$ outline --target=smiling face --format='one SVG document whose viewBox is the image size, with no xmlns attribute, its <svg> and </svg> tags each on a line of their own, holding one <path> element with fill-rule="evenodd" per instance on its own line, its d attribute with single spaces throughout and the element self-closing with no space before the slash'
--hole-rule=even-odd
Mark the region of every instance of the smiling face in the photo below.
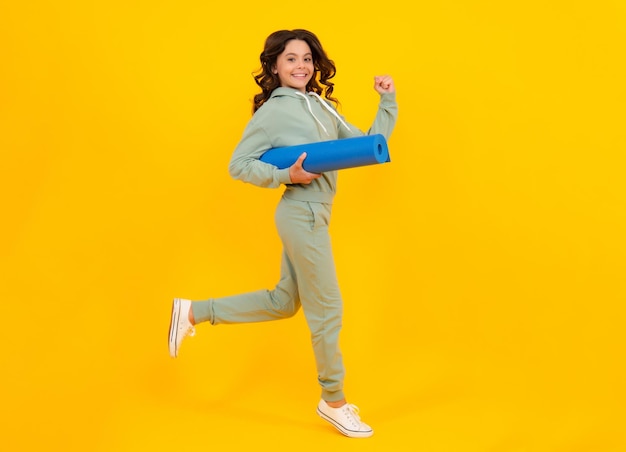
<svg viewBox="0 0 626 452">
<path fill-rule="evenodd" d="M 303 40 L 294 39 L 287 42 L 285 49 L 277 58 L 275 66 L 272 71 L 279 76 L 281 86 L 296 89 L 302 92 L 306 92 L 306 86 L 314 74 L 314 70 L 313 57 L 309 45 Z"/>
</svg>

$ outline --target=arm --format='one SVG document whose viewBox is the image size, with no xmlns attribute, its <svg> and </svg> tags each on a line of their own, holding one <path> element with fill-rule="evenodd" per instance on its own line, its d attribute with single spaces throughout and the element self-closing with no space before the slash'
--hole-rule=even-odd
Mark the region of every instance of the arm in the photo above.
<svg viewBox="0 0 626 452">
<path fill-rule="evenodd" d="M 259 159 L 263 153 L 272 147 L 271 141 L 263 128 L 257 126 L 254 118 L 249 123 L 244 132 L 242 138 L 233 152 L 229 166 L 229 174 L 235 179 L 261 187 L 272 188 L 276 188 L 282 184 L 292 183 L 289 176 L 289 169 L 280 170 L 274 166 L 260 161 Z"/>
<path fill-rule="evenodd" d="M 263 153 L 272 148 L 271 140 L 263 128 L 257 126 L 253 119 L 247 127 L 231 158 L 229 166 L 229 174 L 235 179 L 261 187 L 270 188 L 276 188 L 283 184 L 309 184 L 312 180 L 322 175 L 307 172 L 302 166 L 307 153 L 303 153 L 291 167 L 283 169 L 279 169 L 273 165 L 263 162 L 259 160 Z"/>
<path fill-rule="evenodd" d="M 374 89 L 380 94 L 380 100 L 377 113 L 371 128 L 368 130 L 367 135 L 381 134 L 388 140 L 395 125 L 398 113 L 398 109 L 396 101 L 395 88 L 392 78 L 389 76 L 376 76 L 375 79 Z M 339 138 L 346 138 L 364 135 L 361 131 L 351 124 L 348 124 L 351 130 L 351 132 L 340 126 L 338 130 L 339 134 Z"/>
<path fill-rule="evenodd" d="M 375 76 L 374 88 L 380 95 L 380 99 L 379 108 L 372 126 L 368 132 L 368 135 L 377 134 L 382 134 L 388 140 L 396 123 L 398 112 L 398 108 L 396 100 L 395 87 L 393 80 L 391 76 Z"/>
</svg>

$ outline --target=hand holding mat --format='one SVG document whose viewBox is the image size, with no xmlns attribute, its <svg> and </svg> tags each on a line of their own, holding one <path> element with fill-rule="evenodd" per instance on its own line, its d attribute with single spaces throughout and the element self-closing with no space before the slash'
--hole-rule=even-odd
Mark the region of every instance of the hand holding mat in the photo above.
<svg viewBox="0 0 626 452">
<path fill-rule="evenodd" d="M 307 172 L 316 173 L 383 163 L 390 161 L 387 143 L 382 134 L 370 135 L 291 146 L 268 149 L 261 157 L 260 160 L 278 167 L 280 169 L 284 169 L 293 165 L 302 153 L 306 151 L 307 155 L 303 163 L 303 167 Z"/>
</svg>

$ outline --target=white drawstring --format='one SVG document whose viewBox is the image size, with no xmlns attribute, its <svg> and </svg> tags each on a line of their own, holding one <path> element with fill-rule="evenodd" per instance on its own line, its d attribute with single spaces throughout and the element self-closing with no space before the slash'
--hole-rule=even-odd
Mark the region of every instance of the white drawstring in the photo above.
<svg viewBox="0 0 626 452">
<path fill-rule="evenodd" d="M 350 132 L 350 129 L 334 109 L 333 109 L 328 105 L 326 103 L 317 93 L 313 92 L 308 93 L 317 97 L 322 105 L 335 116 L 346 129 Z M 296 90 L 296 94 L 300 95 L 306 100 L 308 109 L 311 114 L 317 122 L 327 135 L 329 135 L 327 130 L 322 123 L 314 114 L 311 107 L 310 102 L 307 96 Z"/>
<path fill-rule="evenodd" d="M 317 97 L 322 105 L 336 117 L 345 128 L 349 131 L 350 131 L 350 129 L 337 112 L 326 103 L 318 94 L 314 92 L 310 92 L 310 94 L 312 94 Z"/>
<path fill-rule="evenodd" d="M 303 97 L 306 101 L 308 108 L 309 111 L 316 121 L 324 131 L 327 135 L 329 135 L 327 130 L 321 122 L 314 114 L 311 107 L 310 102 L 307 96 L 298 91 L 295 93 Z"/>
</svg>

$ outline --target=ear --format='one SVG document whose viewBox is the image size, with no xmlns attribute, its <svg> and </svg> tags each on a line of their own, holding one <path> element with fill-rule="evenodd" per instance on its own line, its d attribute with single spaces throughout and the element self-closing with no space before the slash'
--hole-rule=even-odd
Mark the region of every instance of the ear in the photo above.
<svg viewBox="0 0 626 452">
<path fill-rule="evenodd" d="M 272 66 L 272 70 L 271 68 L 273 74 L 277 74 L 278 72 L 276 65 Z"/>
</svg>

